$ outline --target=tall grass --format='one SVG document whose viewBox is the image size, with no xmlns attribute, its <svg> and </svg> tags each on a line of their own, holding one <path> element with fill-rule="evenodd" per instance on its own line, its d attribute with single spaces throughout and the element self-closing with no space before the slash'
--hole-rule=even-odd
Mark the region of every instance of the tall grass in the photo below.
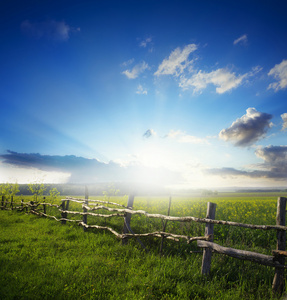
<svg viewBox="0 0 287 300">
<path fill-rule="evenodd" d="M 273 299 L 271 287 L 275 269 L 226 257 L 222 255 L 214 254 L 212 260 L 212 270 L 209 276 L 203 277 L 200 273 L 202 255 L 197 253 L 189 254 L 197 249 L 196 244 L 186 245 L 186 242 L 177 243 L 165 240 L 163 256 L 158 255 L 159 239 L 147 238 L 143 240 L 149 250 L 147 254 L 134 239 L 124 247 L 110 232 L 90 230 L 84 234 L 82 227 L 69 223 L 63 225 L 50 219 L 40 218 L 36 216 L 14 211 L 0 211 L 0 299 Z M 257 224 L 275 224 L 276 206 L 276 197 L 256 199 L 219 197 L 210 199 L 173 199 L 170 215 L 205 217 L 207 200 L 217 203 L 216 219 L 222 219 Z M 276 245 L 276 232 L 246 229 L 215 225 L 215 243 L 268 254 Z M 162 198 L 135 198 L 134 209 L 143 209 L 152 213 L 167 213 L 168 199 Z M 162 221 L 133 215 L 131 225 L 135 232 L 145 232 L 162 229 Z M 195 223 L 187 224 L 168 222 L 167 232 L 201 235 L 204 231 L 204 225 Z M 122 229 L 123 224 L 122 218 L 106 225 Z M 107 221 L 94 219 L 89 216 L 88 223 L 102 224 Z M 112 201 L 119 202 L 124 200 L 117 198 Z M 78 208 L 71 206 L 73 210 Z"/>
</svg>

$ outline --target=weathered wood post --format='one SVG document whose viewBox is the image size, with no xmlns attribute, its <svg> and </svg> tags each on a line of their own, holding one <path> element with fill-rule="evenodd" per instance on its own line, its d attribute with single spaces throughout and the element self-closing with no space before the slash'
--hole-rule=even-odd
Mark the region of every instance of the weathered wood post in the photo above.
<svg viewBox="0 0 287 300">
<path fill-rule="evenodd" d="M 131 218 L 132 214 L 128 213 L 126 213 L 124 220 L 123 234 L 129 233 L 129 230 Z M 130 195 L 128 200 L 127 207 L 130 209 L 134 208 L 133 207 L 134 199 L 134 195 Z M 128 243 L 128 239 L 123 239 L 122 242 L 123 245 L 126 245 Z"/>
<path fill-rule="evenodd" d="M 61 207 L 63 211 L 67 211 L 69 208 L 69 204 L 70 200 L 62 200 L 62 202 Z M 68 213 L 66 212 L 62 212 L 61 214 L 61 218 L 63 219 L 67 219 L 67 217 Z M 61 222 L 62 224 L 66 224 L 66 220 L 62 220 Z"/>
<path fill-rule="evenodd" d="M 85 188 L 85 200 L 84 205 L 88 205 L 88 199 L 89 195 L 88 194 L 88 189 L 86 185 Z M 87 214 L 84 214 L 83 217 L 83 222 L 86 226 L 87 224 Z M 87 209 L 85 208 L 83 208 L 83 212 L 86 213 L 87 211 Z M 85 227 L 83 227 L 84 232 L 88 231 L 87 230 L 87 228 Z"/>
<path fill-rule="evenodd" d="M 275 275 L 273 281 L 272 288 L 274 293 L 282 294 L 284 290 L 284 280 L 285 282 L 284 273 L 284 269 L 279 268 L 275 268 Z M 285 226 L 286 206 L 286 202 L 287 198 L 283 197 L 279 197 L 277 203 L 276 225 L 280 225 Z M 277 230 L 277 250 L 282 250 L 284 251 L 286 247 L 286 231 L 282 230 Z M 285 263 L 285 258 L 284 256 L 280 256 L 277 260 L 280 264 L 284 265 Z"/>
<path fill-rule="evenodd" d="M 69 210 L 69 206 L 70 200 L 68 200 L 67 199 L 66 204 L 65 210 L 68 211 Z M 66 219 L 67 217 L 67 212 L 66 214 Z"/>
<path fill-rule="evenodd" d="M 5 197 L 6 196 L 2 195 L 1 208 L 1 210 L 4 210 L 4 203 Z"/>
<path fill-rule="evenodd" d="M 208 248 L 204 248 L 203 253 L 202 265 L 201 270 L 201 274 L 206 275 L 210 274 L 211 264 L 212 250 Z M 206 218 L 209 219 L 215 219 L 216 205 L 215 203 L 208 202 L 207 209 L 207 213 Z M 210 241 L 213 242 L 213 229 L 214 225 L 209 223 L 206 223 L 205 230 L 205 236 L 207 236 L 212 235 Z"/>
</svg>

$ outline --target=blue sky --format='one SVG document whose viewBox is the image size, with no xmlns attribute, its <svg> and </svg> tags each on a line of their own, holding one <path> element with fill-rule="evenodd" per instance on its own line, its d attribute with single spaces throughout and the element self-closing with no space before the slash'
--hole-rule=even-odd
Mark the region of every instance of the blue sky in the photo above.
<svg viewBox="0 0 287 300">
<path fill-rule="evenodd" d="M 5 0 L 0 2 L 0 66 L 1 133 L 0 138 L 0 182 L 62 182 L 85 183 L 111 181 L 158 183 L 168 186 L 191 188 L 214 188 L 234 186 L 255 187 L 287 186 L 287 64 L 286 13 L 287 5 L 285 1 L 108 1 L 23 1 Z"/>
</svg>

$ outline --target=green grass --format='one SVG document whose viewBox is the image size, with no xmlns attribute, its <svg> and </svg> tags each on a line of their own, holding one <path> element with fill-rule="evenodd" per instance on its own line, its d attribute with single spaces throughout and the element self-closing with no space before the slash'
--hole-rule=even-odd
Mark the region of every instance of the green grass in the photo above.
<svg viewBox="0 0 287 300">
<path fill-rule="evenodd" d="M 82 227 L 69 223 L 62 225 L 58 222 L 17 211 L 0 211 L 0 299 L 204 299 L 272 299 L 272 282 L 275 269 L 215 254 L 212 259 L 212 269 L 209 277 L 200 274 L 202 255 L 189 253 L 198 249 L 195 242 L 189 245 L 184 242 L 165 241 L 163 257 L 158 254 L 160 240 L 153 238 L 141 239 L 150 250 L 147 254 L 134 239 L 124 246 L 110 232 L 90 230 L 84 233 Z M 208 200 L 217 203 L 216 219 L 229 220 L 257 224 L 275 224 L 277 196 L 258 197 L 237 195 L 236 197 L 227 196 L 223 197 L 182 199 L 173 198 L 170 215 L 205 217 Z M 227 246 L 268 254 L 276 247 L 276 231 L 251 230 L 240 228 L 216 225 L 215 230 L 215 242 Z M 168 198 L 135 198 L 134 209 L 143 209 L 152 213 L 167 213 Z M 184 224 L 176 222 L 168 222 L 167 231 L 193 236 L 204 234 L 204 224 L 192 223 Z M 133 216 L 131 226 L 135 232 L 145 232 L 162 229 L 162 221 L 141 216 Z M 108 225 L 121 232 L 123 224 L 122 218 L 109 221 L 89 217 L 88 224 Z M 126 199 L 117 198 L 110 201 L 126 204 Z M 54 214 L 56 210 L 50 207 L 48 213 Z M 79 208 L 73 204 L 69 209 L 74 210 Z"/>
</svg>

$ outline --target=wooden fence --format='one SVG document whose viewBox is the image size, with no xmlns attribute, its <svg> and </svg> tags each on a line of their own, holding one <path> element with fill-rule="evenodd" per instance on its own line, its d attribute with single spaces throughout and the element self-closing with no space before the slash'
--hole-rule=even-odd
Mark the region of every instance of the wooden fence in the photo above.
<svg viewBox="0 0 287 300">
<path fill-rule="evenodd" d="M 273 281 L 272 288 L 275 293 L 282 294 L 284 290 L 284 285 L 285 279 L 284 272 L 287 267 L 285 264 L 285 257 L 287 256 L 286 245 L 286 234 L 287 226 L 285 226 L 286 204 L 287 198 L 283 197 L 279 197 L 277 203 L 277 208 L 276 225 L 260 225 L 248 224 L 219 220 L 215 220 L 216 204 L 208 202 L 206 218 L 199 218 L 190 216 L 180 217 L 158 214 L 151 214 L 142 210 L 133 210 L 134 196 L 129 197 L 127 206 L 107 201 L 97 200 L 89 200 L 86 192 L 85 199 L 67 197 L 61 201 L 61 205 L 57 205 L 48 203 L 34 203 L 34 201 L 17 203 L 13 202 L 13 196 L 8 202 L 3 195 L 0 209 L 15 209 L 32 213 L 37 215 L 51 218 L 64 224 L 67 222 L 75 222 L 82 226 L 85 232 L 89 228 L 107 230 L 113 234 L 125 244 L 127 243 L 129 238 L 137 238 L 142 247 L 146 249 L 144 245 L 139 239 L 141 237 L 147 237 L 149 236 L 161 238 L 161 251 L 164 238 L 176 241 L 183 239 L 189 243 L 193 241 L 197 241 L 197 246 L 203 249 L 203 254 L 201 272 L 204 275 L 209 275 L 211 267 L 212 252 L 215 252 L 239 259 L 246 260 L 266 266 L 275 267 L 275 275 Z M 277 249 L 272 251 L 272 255 L 267 255 L 254 252 L 235 249 L 221 246 L 213 242 L 213 224 L 220 225 L 236 226 L 238 227 L 263 230 L 276 230 L 277 236 Z M 165 231 L 167 221 L 192 222 L 205 223 L 205 236 L 193 237 L 171 233 Z M 158 231 L 146 233 L 134 233 L 130 226 L 130 223 L 132 215 L 142 215 L 151 218 L 158 218 L 165 222 L 162 231 Z M 99 217 L 107 219 L 116 217 L 123 218 L 123 229 L 121 234 L 109 226 L 88 225 L 88 216 Z M 47 214 L 47 206 L 57 208 L 61 214 L 60 218 Z M 82 204 L 82 211 L 69 211 L 70 202 Z M 75 215 L 80 216 L 80 219 L 69 219 L 67 215 Z M 105 211 L 108 213 L 95 213 L 100 210 Z"/>
</svg>

